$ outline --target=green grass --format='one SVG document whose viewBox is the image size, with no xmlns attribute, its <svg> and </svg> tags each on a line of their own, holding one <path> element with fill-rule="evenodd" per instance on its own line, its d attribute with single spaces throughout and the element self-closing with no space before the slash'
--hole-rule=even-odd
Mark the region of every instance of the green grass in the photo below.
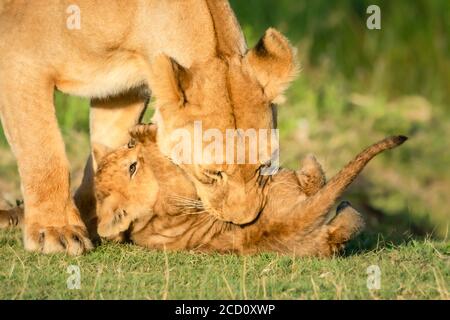
<svg viewBox="0 0 450 320">
<path fill-rule="evenodd" d="M 450 264 L 448 234 L 450 219 L 448 212 L 448 193 L 450 189 L 450 51 L 450 2 L 446 0 L 384 0 L 320 0 L 314 1 L 230 0 L 251 47 L 269 26 L 273 26 L 285 33 L 297 49 L 302 71 L 287 93 L 287 103 L 279 108 L 282 165 L 297 169 L 299 160 L 308 153 L 314 153 L 330 177 L 362 148 L 387 135 L 404 134 L 411 138 L 407 143 L 374 159 L 345 195 L 368 221 L 367 232 L 353 243 L 345 256 L 329 260 L 303 259 L 265 255 L 250 257 L 193 255 L 185 253 L 154 253 L 134 246 L 105 245 L 82 257 L 47 256 L 25 253 L 18 232 L 0 232 L 0 298 L 216 298 L 435 298 L 448 299 Z M 74 188 L 79 184 L 88 150 L 88 101 L 56 92 L 55 97 L 58 120 L 62 130 L 71 167 Z M 0 204 L 3 197 L 12 203 L 21 197 L 17 166 L 0 127 Z M 370 292 L 366 287 L 366 267 L 377 263 L 382 269 L 382 290 Z M 369 4 L 378 4 L 382 12 L 382 30 L 367 30 L 365 10 Z M 71 264 L 79 265 L 82 273 L 82 290 L 66 289 L 67 267 Z"/>
<path fill-rule="evenodd" d="M 412 241 L 396 246 L 380 241 L 374 242 L 375 250 L 354 250 L 363 243 L 357 240 L 344 256 L 330 259 L 300 258 L 270 254 L 261 254 L 256 256 L 214 255 L 154 252 L 132 245 L 104 244 L 86 255 L 74 258 L 61 255 L 46 255 L 27 253 L 22 246 L 19 232 L 3 230 L 0 234 L 0 299 L 450 299 L 450 242 Z M 367 285 L 367 268 L 372 265 L 378 265 L 381 271 L 381 286 L 379 290 L 368 290 Z M 81 289 L 69 290 L 66 285 L 71 274 L 66 272 L 69 265 L 79 266 L 81 273 Z"/>
</svg>

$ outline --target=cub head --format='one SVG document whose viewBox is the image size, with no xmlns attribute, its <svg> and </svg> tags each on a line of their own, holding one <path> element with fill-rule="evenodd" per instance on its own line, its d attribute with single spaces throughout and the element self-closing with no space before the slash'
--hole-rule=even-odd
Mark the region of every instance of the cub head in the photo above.
<svg viewBox="0 0 450 320">
<path fill-rule="evenodd" d="M 231 55 L 219 54 L 207 61 L 184 68 L 172 59 L 164 55 L 157 56 L 152 63 L 150 86 L 156 100 L 156 111 L 153 121 L 158 125 L 157 140 L 161 152 L 182 168 L 195 185 L 198 194 L 207 210 L 219 219 L 237 224 L 249 223 L 255 219 L 264 205 L 264 186 L 268 176 L 263 175 L 265 167 L 271 166 L 272 157 L 278 147 L 272 131 L 275 127 L 275 104 L 279 102 L 285 89 L 296 73 L 294 53 L 286 38 L 274 29 L 269 29 L 255 47 L 249 51 Z"/>
<path fill-rule="evenodd" d="M 96 144 L 93 145 L 93 154 L 98 165 L 94 179 L 97 208 L 97 233 L 104 238 L 115 239 L 128 229 L 133 221 L 144 216 L 151 217 L 153 208 L 157 199 L 159 188 L 158 182 L 149 163 L 151 159 L 147 156 L 153 152 L 159 153 L 154 142 L 155 136 L 154 127 L 144 126 L 141 128 L 137 127 L 130 132 L 131 138 L 129 144 L 113 151 L 104 146 Z"/>
</svg>

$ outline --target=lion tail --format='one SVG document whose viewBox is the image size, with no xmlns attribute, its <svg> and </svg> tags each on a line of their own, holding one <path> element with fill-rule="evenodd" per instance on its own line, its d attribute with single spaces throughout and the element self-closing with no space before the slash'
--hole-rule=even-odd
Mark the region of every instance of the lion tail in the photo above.
<svg viewBox="0 0 450 320">
<path fill-rule="evenodd" d="M 391 136 L 376 143 L 367 148 L 360 153 L 341 170 L 326 184 L 315 194 L 303 201 L 297 204 L 297 209 L 293 210 L 297 212 L 302 212 L 302 219 L 305 223 L 313 225 L 323 222 L 327 214 L 336 201 L 364 168 L 370 160 L 383 151 L 394 148 L 404 143 L 408 138 L 404 136 Z"/>
</svg>

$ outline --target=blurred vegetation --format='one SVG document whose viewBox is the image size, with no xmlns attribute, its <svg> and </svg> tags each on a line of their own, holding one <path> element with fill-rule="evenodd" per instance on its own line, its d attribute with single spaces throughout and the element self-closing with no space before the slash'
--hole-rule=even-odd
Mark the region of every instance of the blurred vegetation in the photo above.
<svg viewBox="0 0 450 320">
<path fill-rule="evenodd" d="M 355 183 L 346 195 L 368 218 L 372 234 L 380 233 L 387 239 L 395 242 L 431 233 L 437 237 L 446 237 L 450 217 L 447 206 L 450 187 L 450 60 L 450 0 L 398 0 L 394 1 L 364 0 L 302 0 L 230 0 L 250 45 L 254 45 L 267 28 L 273 26 L 283 32 L 297 49 L 302 71 L 287 93 L 287 103 L 279 108 L 279 122 L 282 141 L 282 163 L 289 167 L 297 167 L 298 160 L 308 153 L 315 153 L 330 177 L 362 148 L 386 135 L 395 134 L 409 135 L 410 139 L 405 145 L 374 160 Z M 80 178 L 82 165 L 87 154 L 88 101 L 55 93 L 57 111 L 76 179 Z M 14 161 L 1 134 L 0 193 L 18 195 L 19 186 Z M 366 8 L 373 3 L 381 7 L 382 30 L 368 30 L 366 26 Z"/>
<path fill-rule="evenodd" d="M 250 0 L 244 1 L 232 0 L 231 3 L 250 43 L 254 43 L 264 32 L 267 27 L 274 26 L 286 35 L 299 49 L 299 55 L 304 68 L 317 68 L 322 76 L 311 84 L 310 74 L 307 72 L 308 83 L 316 88 L 323 85 L 325 75 L 334 80 L 342 89 L 359 90 L 378 95 L 381 91 L 391 97 L 406 94 L 423 95 L 438 102 L 448 101 L 450 97 L 450 36 L 450 2 L 446 0 L 418 0 L 413 2 L 406 0 L 386 1 L 366 0 L 304 1 L 282 0 Z M 382 30 L 367 30 L 366 25 L 366 8 L 372 4 L 376 4 L 381 8 Z"/>
<path fill-rule="evenodd" d="M 371 163 L 346 195 L 367 216 L 374 234 L 379 232 L 393 242 L 432 233 L 436 236 L 446 237 L 450 216 L 447 207 L 450 184 L 450 138 L 450 2 L 445 0 L 391 1 L 342 0 L 330 1 L 250 0 L 244 1 L 232 0 L 231 4 L 235 10 L 250 46 L 254 45 L 268 27 L 272 26 L 284 33 L 297 48 L 302 71 L 287 93 L 287 103 L 279 108 L 282 164 L 294 168 L 298 166 L 298 160 L 308 153 L 315 153 L 330 177 L 359 151 L 370 143 L 390 134 L 405 134 L 411 139 L 401 148 L 382 155 Z M 372 4 L 380 5 L 382 19 L 381 30 L 370 30 L 366 28 L 367 7 Z"/>
</svg>

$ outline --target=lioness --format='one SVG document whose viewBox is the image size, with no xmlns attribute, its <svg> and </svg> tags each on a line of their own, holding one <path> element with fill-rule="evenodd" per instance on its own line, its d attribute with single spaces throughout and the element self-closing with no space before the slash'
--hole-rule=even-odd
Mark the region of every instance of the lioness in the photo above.
<svg viewBox="0 0 450 320">
<path fill-rule="evenodd" d="M 70 94 L 91 98 L 90 131 L 92 141 L 114 148 L 127 142 L 127 129 L 138 122 L 144 111 L 151 91 L 157 98 L 157 111 L 154 120 L 159 124 L 158 138 L 160 151 L 170 158 L 174 142 L 169 138 L 176 129 L 193 130 L 194 120 L 201 120 L 204 129 L 214 128 L 224 133 L 227 128 L 273 128 L 273 105 L 295 73 L 294 54 L 286 39 L 275 30 L 269 29 L 254 49 L 248 50 L 240 28 L 227 0 L 110 0 L 62 0 L 46 1 L 0 0 L 0 116 L 7 138 L 18 161 L 25 206 L 24 245 L 27 250 L 41 250 L 45 253 L 66 251 L 71 254 L 79 254 L 93 247 L 78 210 L 88 217 L 95 205 L 92 177 L 98 164 L 88 159 L 82 185 L 75 196 L 76 207 L 69 189 L 69 166 L 54 111 L 53 96 L 55 88 Z M 196 187 L 198 195 L 215 216 L 223 220 L 241 224 L 254 220 L 262 208 L 263 190 L 258 186 L 259 170 L 270 159 L 259 159 L 258 163 L 238 165 L 220 163 L 206 166 L 201 163 L 186 164 L 182 166 Z"/>
<path fill-rule="evenodd" d="M 343 203 L 339 206 L 335 217 L 330 218 L 327 214 L 337 199 L 371 159 L 382 151 L 396 147 L 405 141 L 407 137 L 397 136 L 387 138 L 369 147 L 362 152 L 326 184 L 321 167 L 313 158 L 308 158 L 305 165 L 301 171 L 282 170 L 268 179 L 258 181 L 266 185 L 263 209 L 255 221 L 246 225 L 238 225 L 221 221 L 207 211 L 199 200 L 195 188 L 184 172 L 159 152 L 156 142 L 155 125 L 141 125 L 132 130 L 130 143 L 112 152 L 101 146 L 94 146 L 94 153 L 99 164 L 95 179 L 97 201 L 98 231 L 100 236 L 121 241 L 128 237 L 137 244 L 151 248 L 162 249 L 212 251 L 247 253 L 270 251 L 293 254 L 299 256 L 309 255 L 328 256 L 339 251 L 347 241 L 360 231 L 364 224 L 360 215 L 347 203 Z"/>
</svg>

